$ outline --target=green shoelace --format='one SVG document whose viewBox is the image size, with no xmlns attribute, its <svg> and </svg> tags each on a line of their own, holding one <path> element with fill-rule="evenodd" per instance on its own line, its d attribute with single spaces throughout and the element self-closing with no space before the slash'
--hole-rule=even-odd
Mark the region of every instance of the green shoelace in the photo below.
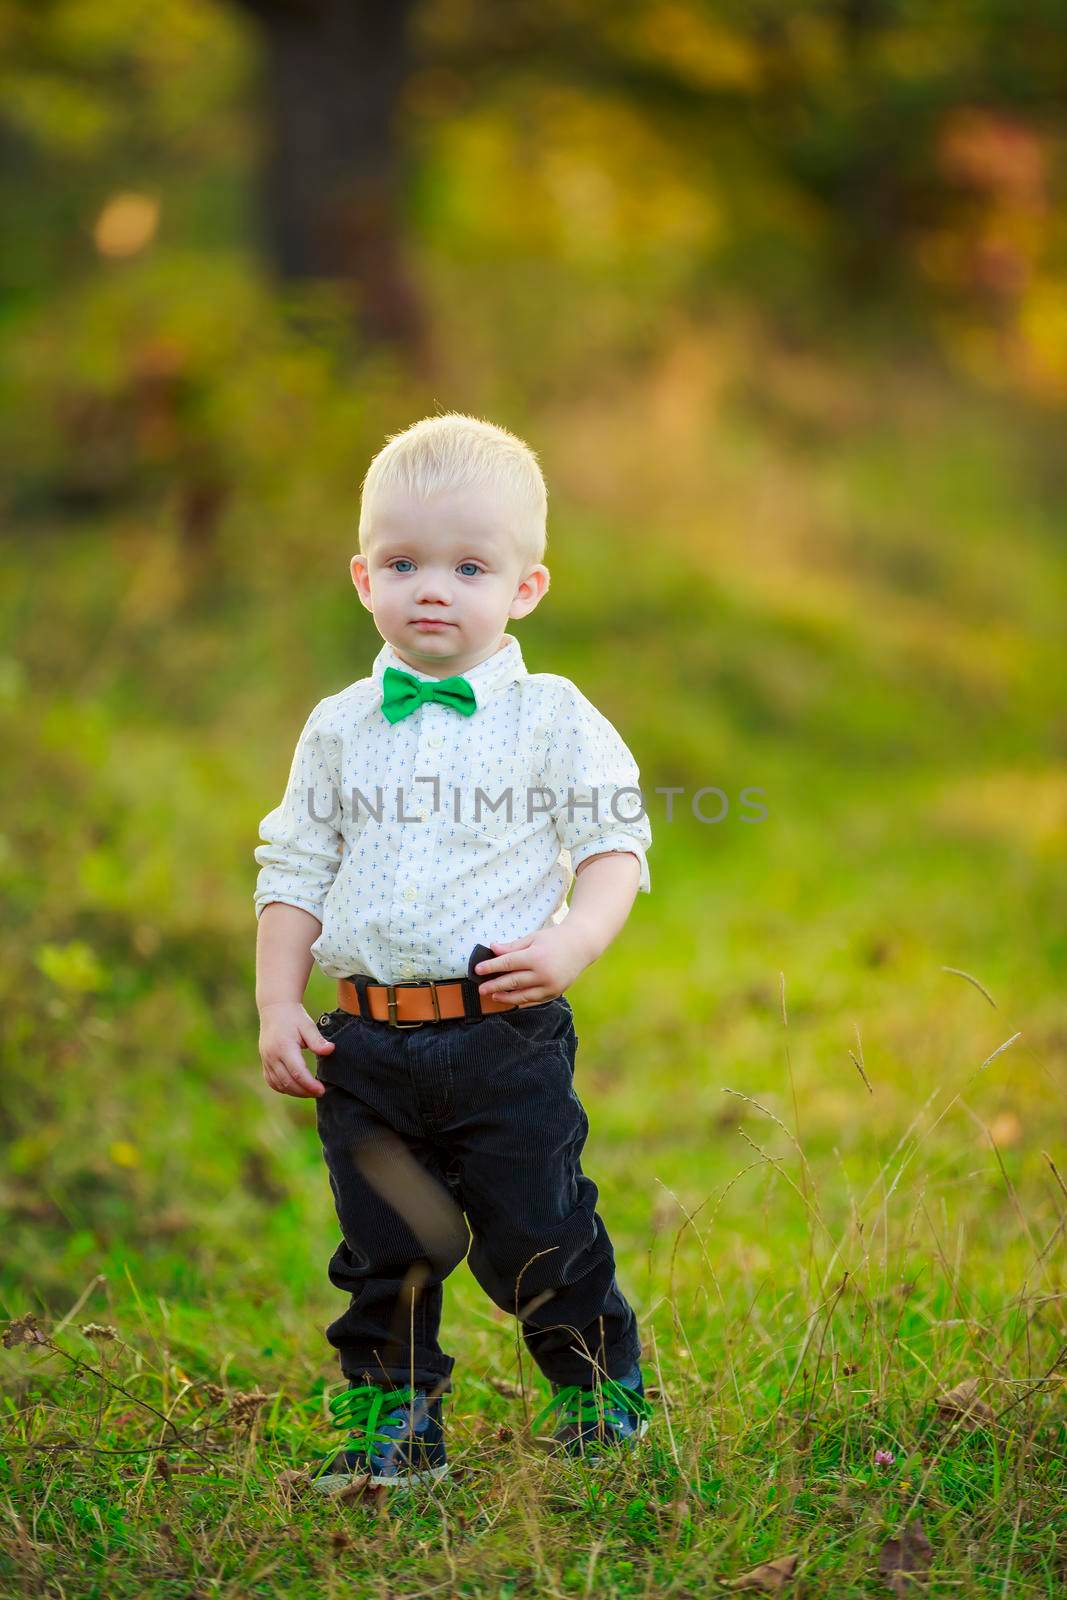
<svg viewBox="0 0 1067 1600">
<path fill-rule="evenodd" d="M 602 1406 L 605 1415 L 610 1407 L 630 1411 L 640 1418 L 649 1418 L 652 1414 L 652 1407 L 648 1400 L 631 1388 L 615 1380 L 605 1378 L 600 1391 L 575 1385 L 563 1387 L 532 1420 L 531 1427 L 535 1429 L 554 1410 L 558 1410 L 560 1423 L 575 1424 L 595 1423 L 600 1420 Z"/>
<path fill-rule="evenodd" d="M 343 1392 L 328 1402 L 336 1426 L 351 1431 L 343 1447 L 371 1451 L 379 1444 L 396 1442 L 397 1434 L 383 1432 L 378 1425 L 380 1416 L 400 1406 L 410 1406 L 414 1394 L 410 1387 L 388 1391 L 376 1385 L 360 1385 Z"/>
</svg>

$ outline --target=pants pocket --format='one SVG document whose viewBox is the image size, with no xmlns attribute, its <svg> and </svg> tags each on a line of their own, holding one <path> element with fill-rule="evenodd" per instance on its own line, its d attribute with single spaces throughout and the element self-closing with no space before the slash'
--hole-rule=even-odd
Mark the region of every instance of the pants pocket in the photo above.
<svg viewBox="0 0 1067 1600">
<path fill-rule="evenodd" d="M 321 1014 L 317 1020 L 317 1027 L 324 1038 L 332 1041 L 362 1019 L 342 1008 L 336 1008 Z"/>
<path fill-rule="evenodd" d="M 501 1037 L 509 1040 L 512 1044 L 538 1051 L 555 1046 L 568 1055 L 570 1036 L 573 1030 L 572 1012 L 569 1002 L 561 996 L 533 1005 L 515 1007 L 508 1011 L 488 1013 L 487 1019 Z"/>
</svg>

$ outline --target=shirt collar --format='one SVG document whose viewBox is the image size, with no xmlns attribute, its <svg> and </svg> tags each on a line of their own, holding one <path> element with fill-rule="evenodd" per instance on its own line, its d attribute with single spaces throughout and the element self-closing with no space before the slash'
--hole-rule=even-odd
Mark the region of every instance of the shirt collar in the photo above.
<svg viewBox="0 0 1067 1600">
<path fill-rule="evenodd" d="M 469 682 L 475 693 L 478 706 L 482 706 L 495 693 L 528 672 L 517 637 L 505 632 L 502 645 L 495 652 L 460 675 Z M 410 674 L 420 681 L 437 681 L 434 675 L 422 672 L 401 658 L 388 641 L 384 641 L 372 665 L 372 676 L 380 684 L 387 666 Z"/>
</svg>

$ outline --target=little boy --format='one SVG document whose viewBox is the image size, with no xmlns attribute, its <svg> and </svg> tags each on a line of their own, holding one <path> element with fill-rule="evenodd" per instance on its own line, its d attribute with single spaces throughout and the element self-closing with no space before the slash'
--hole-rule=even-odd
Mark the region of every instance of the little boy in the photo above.
<svg viewBox="0 0 1067 1600">
<path fill-rule="evenodd" d="M 332 1492 L 358 1472 L 395 1487 L 448 1471 L 439 1396 L 450 1391 L 453 1360 L 438 1343 L 443 1281 L 463 1258 L 492 1301 L 518 1318 L 527 1348 L 554 1393 L 535 1423 L 555 1410 L 554 1448 L 600 1461 L 648 1429 L 636 1317 L 616 1282 L 614 1250 L 579 1158 L 590 1126 L 573 1083 L 576 1035 L 566 990 L 620 932 L 638 891 L 651 889 L 646 854 L 652 840 L 633 758 L 612 725 L 566 677 L 528 671 L 507 622 L 530 614 L 546 592 L 546 488 L 535 454 L 514 434 L 476 418 L 451 413 L 426 418 L 388 440 L 365 475 L 352 580 L 384 641 L 369 675 L 318 702 L 299 737 L 283 801 L 260 823 L 257 976 L 261 1059 L 266 1080 L 278 1093 L 316 1097 L 317 1125 L 343 1237 L 328 1264 L 331 1283 L 351 1296 L 348 1309 L 325 1329 L 350 1385 L 330 1406 L 349 1437 L 315 1482 Z M 301 1003 L 313 961 L 338 982 L 338 1007 L 313 1022 Z M 320 1059 L 312 1077 L 300 1052 L 307 1047 Z"/>
</svg>

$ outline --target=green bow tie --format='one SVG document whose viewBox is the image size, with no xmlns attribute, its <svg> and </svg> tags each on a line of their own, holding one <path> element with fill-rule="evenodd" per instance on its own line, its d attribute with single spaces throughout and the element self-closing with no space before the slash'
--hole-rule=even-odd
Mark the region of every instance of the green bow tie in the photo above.
<svg viewBox="0 0 1067 1600">
<path fill-rule="evenodd" d="M 391 725 L 413 712 L 425 701 L 437 701 L 468 717 L 478 708 L 474 690 L 467 679 L 460 675 L 453 676 L 439 680 L 420 680 L 410 673 L 387 666 L 384 671 L 382 710 Z"/>
</svg>

